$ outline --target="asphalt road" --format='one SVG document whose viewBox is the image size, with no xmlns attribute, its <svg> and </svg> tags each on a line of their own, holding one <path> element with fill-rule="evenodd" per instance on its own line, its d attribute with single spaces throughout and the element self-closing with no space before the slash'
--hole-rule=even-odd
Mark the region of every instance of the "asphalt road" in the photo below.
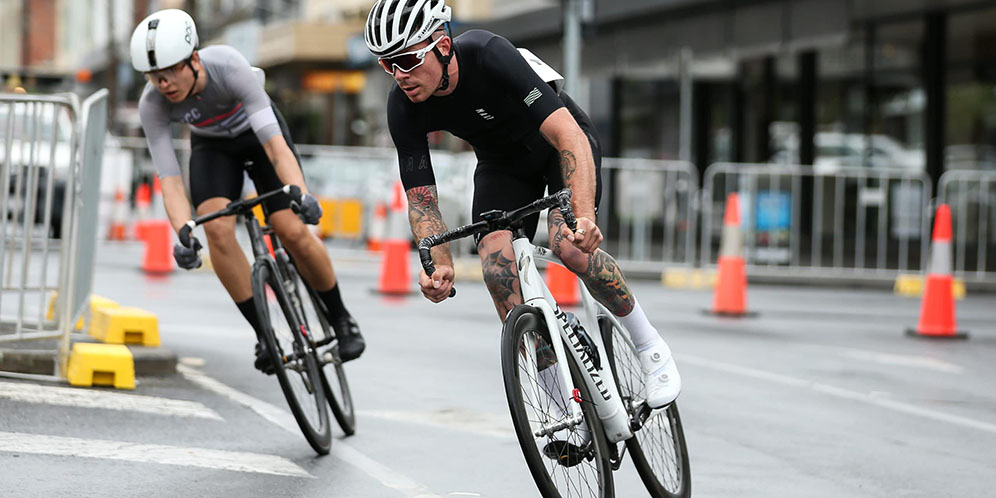
<svg viewBox="0 0 996 498">
<path fill-rule="evenodd" d="M 107 244 L 99 250 L 94 292 L 159 314 L 162 344 L 182 357 L 181 374 L 163 378 L 142 378 L 134 393 L 90 388 L 78 397 L 51 385 L 0 378 L 0 497 L 125 496 L 518 497 L 538 496 L 515 439 L 502 387 L 499 358 L 500 325 L 482 283 L 462 280 L 457 298 L 437 306 L 419 297 L 388 299 L 373 294 L 378 272 L 377 260 L 332 250 L 346 303 L 360 323 L 369 344 L 365 356 L 346 365 L 358 412 L 357 434 L 347 438 L 335 427 L 332 455 L 317 458 L 294 425 L 276 380 L 252 369 L 254 336 L 211 272 L 179 272 L 164 278 L 149 278 L 138 271 L 141 247 L 133 244 Z M 632 283 L 642 306 L 675 352 L 684 381 L 680 404 L 691 460 L 693 496 L 726 497 L 990 497 L 996 482 L 996 312 L 994 295 L 971 295 L 957 304 L 959 325 L 972 335 L 965 341 L 935 341 L 906 337 L 902 330 L 916 323 L 920 301 L 877 290 L 751 286 L 748 306 L 760 315 L 750 319 L 721 319 L 702 314 L 712 298 L 708 291 L 672 290 L 648 281 Z M 631 463 L 616 472 L 617 497 L 646 496 Z"/>
</svg>

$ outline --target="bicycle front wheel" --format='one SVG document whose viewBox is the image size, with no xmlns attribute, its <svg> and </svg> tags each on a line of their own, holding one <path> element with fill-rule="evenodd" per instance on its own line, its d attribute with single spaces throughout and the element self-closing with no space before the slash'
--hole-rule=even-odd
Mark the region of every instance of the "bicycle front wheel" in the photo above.
<svg viewBox="0 0 996 498">
<path fill-rule="evenodd" d="M 651 496 L 655 498 L 686 498 L 690 496 L 691 480 L 688 455 L 682 426 L 676 403 L 672 403 L 664 412 L 647 419 L 633 437 L 625 442 L 639 474 Z M 610 349 L 608 356 L 619 390 L 620 397 L 631 418 L 646 400 L 646 386 L 638 357 L 625 332 L 617 328 L 608 319 L 600 318 L 599 323 L 604 344 Z"/>
<path fill-rule="evenodd" d="M 306 329 L 310 332 L 313 343 L 318 345 L 317 353 L 325 397 L 338 424 L 347 436 L 355 434 L 355 411 L 350 389 L 338 350 L 338 342 L 328 321 L 324 306 L 317 295 L 304 281 L 296 270 L 289 268 L 295 282 L 295 291 L 294 296 L 298 301 Z"/>
<path fill-rule="evenodd" d="M 300 324 L 282 281 L 269 265 L 256 266 L 253 281 L 253 291 L 256 308 L 279 383 L 291 410 L 306 439 L 316 452 L 323 455 L 329 453 L 331 445 L 331 432 L 320 370 L 314 350 L 303 334 L 306 329 Z"/>
<path fill-rule="evenodd" d="M 607 441 L 590 394 L 572 357 L 567 359 L 572 378 L 565 380 L 551 346 L 551 339 L 542 312 L 530 306 L 520 305 L 513 309 L 506 319 L 502 337 L 502 365 L 505 388 L 514 427 L 525 459 L 536 484 L 544 498 L 578 497 L 611 498 L 614 493 Z M 581 411 L 575 419 L 572 414 L 572 405 L 577 407 L 574 392 L 579 394 Z"/>
</svg>

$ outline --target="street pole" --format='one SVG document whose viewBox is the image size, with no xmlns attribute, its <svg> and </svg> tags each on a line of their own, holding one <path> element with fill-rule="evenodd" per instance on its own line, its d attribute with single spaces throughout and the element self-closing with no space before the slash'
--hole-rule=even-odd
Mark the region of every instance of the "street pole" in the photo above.
<svg viewBox="0 0 996 498">
<path fill-rule="evenodd" d="M 109 91 L 107 102 L 108 109 L 107 120 L 107 129 L 113 131 L 115 123 L 115 112 L 117 107 L 118 95 L 118 70 L 119 60 L 117 50 L 115 24 L 114 20 L 115 12 L 115 0 L 106 0 L 108 21 L 107 25 L 109 37 L 107 49 L 107 53 L 106 84 Z"/>
<path fill-rule="evenodd" d="M 581 5 L 583 0 L 564 0 L 564 61 L 565 91 L 574 98 L 578 98 L 577 92 L 580 86 L 581 46 Z"/>
<path fill-rule="evenodd" d="M 692 52 L 690 48 L 684 47 L 679 50 L 678 73 L 680 98 L 679 121 L 679 159 L 683 161 L 692 161 L 692 116 L 693 110 L 692 105 L 693 93 L 692 63 Z"/>
</svg>

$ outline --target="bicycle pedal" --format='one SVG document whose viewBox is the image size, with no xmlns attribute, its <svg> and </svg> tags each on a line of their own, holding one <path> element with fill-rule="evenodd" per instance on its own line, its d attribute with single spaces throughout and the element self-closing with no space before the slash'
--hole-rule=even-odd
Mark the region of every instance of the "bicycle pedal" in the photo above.
<svg viewBox="0 0 996 498">
<path fill-rule="evenodd" d="M 568 467 L 573 467 L 585 461 L 590 461 L 594 458 L 593 445 L 590 441 L 583 446 L 578 446 L 570 442 L 557 440 L 547 443 L 543 449 L 543 454 L 548 458 L 555 460 L 563 466 Z"/>
</svg>

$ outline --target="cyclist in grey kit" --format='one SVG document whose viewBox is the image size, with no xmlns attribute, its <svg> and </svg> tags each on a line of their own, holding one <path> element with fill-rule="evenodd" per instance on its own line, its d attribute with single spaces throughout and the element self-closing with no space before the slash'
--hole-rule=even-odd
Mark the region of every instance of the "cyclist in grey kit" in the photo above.
<svg viewBox="0 0 996 498">
<path fill-rule="evenodd" d="M 324 246 L 310 233 L 302 220 L 313 225 L 322 217 L 319 202 L 308 193 L 298 159 L 285 124 L 246 59 L 236 50 L 227 46 L 213 46 L 198 50 L 197 30 L 191 17 L 181 10 L 169 9 L 151 14 L 136 27 L 130 43 L 133 68 L 144 73 L 148 80 L 139 102 L 139 112 L 154 163 L 163 188 L 163 199 L 171 224 L 177 232 L 192 216 L 173 144 L 170 123 L 187 123 L 191 130 L 190 198 L 199 215 L 217 211 L 241 196 L 244 171 L 250 175 L 260 193 L 275 190 L 286 184 L 298 185 L 304 194 L 299 201 L 282 194 L 265 204 L 274 231 L 292 255 L 304 277 L 322 299 L 340 342 L 340 353 L 344 362 L 358 357 L 366 346 L 356 323 L 343 305 L 337 280 Z M 204 224 L 214 270 L 237 306 L 259 336 L 260 326 L 253 306 L 249 264 L 235 237 L 235 217 L 224 217 Z M 199 241 L 194 237 L 190 248 L 176 243 L 173 255 L 180 267 L 191 269 L 201 266 Z M 256 345 L 256 367 L 268 373 L 273 373 L 264 341 Z M 294 207 L 301 215 L 296 214 L 287 208 Z"/>
</svg>

